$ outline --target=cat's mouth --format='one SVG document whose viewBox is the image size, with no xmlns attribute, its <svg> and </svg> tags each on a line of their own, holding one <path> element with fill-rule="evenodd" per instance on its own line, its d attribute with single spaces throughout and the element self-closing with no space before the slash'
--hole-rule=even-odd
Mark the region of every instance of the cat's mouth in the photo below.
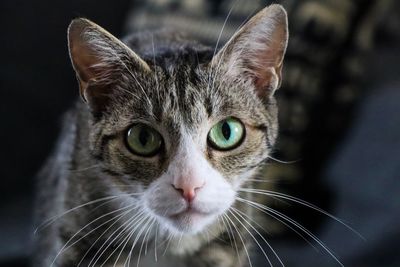
<svg viewBox="0 0 400 267">
<path fill-rule="evenodd" d="M 174 229 L 175 229 L 182 233 L 191 234 L 195 234 L 203 230 L 207 225 L 211 223 L 214 219 L 213 213 L 201 211 L 201 210 L 189 206 L 184 210 L 167 216 L 168 220 L 172 223 Z"/>
<path fill-rule="evenodd" d="M 194 206 L 188 206 L 185 210 L 169 215 L 168 217 L 174 220 L 176 220 L 181 218 L 184 216 L 207 216 L 211 214 L 209 212 L 205 212 L 193 207 Z"/>
<path fill-rule="evenodd" d="M 163 224 L 172 231 L 176 233 L 187 234 L 196 234 L 204 230 L 205 226 L 206 227 L 214 221 L 217 215 L 214 210 L 210 210 L 204 209 L 200 206 L 194 205 L 187 205 L 167 214 L 158 214 L 158 217 L 166 224 Z"/>
</svg>

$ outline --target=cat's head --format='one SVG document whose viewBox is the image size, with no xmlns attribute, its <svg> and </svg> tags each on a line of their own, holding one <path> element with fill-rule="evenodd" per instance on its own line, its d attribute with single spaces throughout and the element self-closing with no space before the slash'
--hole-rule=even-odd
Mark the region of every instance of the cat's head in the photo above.
<svg viewBox="0 0 400 267">
<path fill-rule="evenodd" d="M 156 219 L 163 228 L 174 233 L 194 234 L 202 231 L 228 211 L 235 201 L 240 186 L 256 172 L 269 153 L 277 135 L 277 111 L 273 93 L 280 86 L 282 65 L 288 37 L 286 13 L 280 5 L 273 5 L 262 10 L 252 18 L 213 56 L 213 49 L 199 51 L 194 44 L 160 49 L 149 42 L 148 54 L 134 51 L 100 27 L 85 19 L 74 19 L 69 28 L 69 46 L 71 59 L 79 81 L 81 95 L 87 103 L 91 116 L 89 124 L 89 150 L 102 167 L 105 183 L 110 185 L 110 191 L 114 194 L 127 194 L 125 200 L 138 204 L 144 214 Z M 208 50 L 210 57 L 203 56 Z"/>
</svg>

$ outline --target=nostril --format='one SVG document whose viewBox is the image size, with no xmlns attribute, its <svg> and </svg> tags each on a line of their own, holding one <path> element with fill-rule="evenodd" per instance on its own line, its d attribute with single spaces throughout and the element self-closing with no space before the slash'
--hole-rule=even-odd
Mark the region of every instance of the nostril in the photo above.
<svg viewBox="0 0 400 267">
<path fill-rule="evenodd" d="M 199 186 L 194 188 L 195 193 L 196 192 L 201 189 L 205 186 L 205 182 L 204 182 Z"/>
<path fill-rule="evenodd" d="M 203 186 L 193 188 L 193 187 L 182 188 L 178 187 L 174 184 L 171 184 L 171 185 L 175 190 L 179 192 L 182 197 L 189 203 L 193 201 L 196 195 L 197 191 L 203 187 Z"/>
<path fill-rule="evenodd" d="M 171 185 L 174 189 L 175 190 L 179 192 L 180 196 L 190 203 L 191 202 L 195 199 L 200 189 L 204 187 L 206 183 L 204 179 L 201 179 L 195 176 L 191 176 L 185 177 L 181 176 L 183 177 L 178 177 L 178 178 L 171 182 Z"/>
<path fill-rule="evenodd" d="M 170 185 L 183 196 L 184 192 L 185 191 L 181 188 L 178 188 L 173 184 Z"/>
</svg>

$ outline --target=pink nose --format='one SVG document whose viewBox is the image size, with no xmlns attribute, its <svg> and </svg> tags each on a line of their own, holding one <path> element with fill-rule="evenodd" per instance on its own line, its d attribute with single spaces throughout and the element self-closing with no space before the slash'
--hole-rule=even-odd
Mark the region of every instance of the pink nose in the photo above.
<svg viewBox="0 0 400 267">
<path fill-rule="evenodd" d="M 201 181 L 201 183 L 196 181 L 186 181 L 188 182 L 175 181 L 172 185 L 176 191 L 177 190 L 180 193 L 185 200 L 189 202 L 189 203 L 193 201 L 196 196 L 196 192 L 204 186 L 204 181 Z"/>
</svg>

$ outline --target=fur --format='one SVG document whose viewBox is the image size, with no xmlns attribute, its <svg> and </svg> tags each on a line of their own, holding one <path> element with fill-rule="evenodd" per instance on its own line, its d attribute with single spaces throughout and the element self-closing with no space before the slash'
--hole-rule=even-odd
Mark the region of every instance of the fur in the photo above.
<svg viewBox="0 0 400 267">
<path fill-rule="evenodd" d="M 37 219 L 41 221 L 47 218 L 52 219 L 38 232 L 34 266 L 89 266 L 123 264 L 129 261 L 133 265 L 142 257 L 141 266 L 211 266 L 230 267 L 247 266 L 246 255 L 250 239 L 236 215 L 227 217 L 232 206 L 251 218 L 251 209 L 236 201 L 238 196 L 249 199 L 240 189 L 259 169 L 266 160 L 277 136 L 277 109 L 273 94 L 280 84 L 280 72 L 287 41 L 287 27 L 286 14 L 282 7 L 274 5 L 264 9 L 252 19 L 215 55 L 211 49 L 172 32 L 147 32 L 129 36 L 121 42 L 94 23 L 84 19 L 73 20 L 69 29 L 69 44 L 72 62 L 77 74 L 82 96 L 86 103 L 80 101 L 67 113 L 58 145 L 40 175 Z M 128 129 L 135 123 L 143 123 L 157 130 L 163 138 L 163 147 L 157 155 L 150 157 L 140 157 L 127 149 L 125 140 Z M 236 149 L 220 151 L 208 146 L 207 135 L 212 126 L 229 116 L 239 119 L 245 127 L 245 139 Z M 189 205 L 171 185 L 178 179 L 188 179 L 188 176 L 202 184 L 192 205 L 193 213 L 182 213 Z M 153 260 L 157 253 L 155 249 L 159 250 L 160 263 Z M 237 249 L 228 242 L 233 238 L 236 242 Z"/>
</svg>

